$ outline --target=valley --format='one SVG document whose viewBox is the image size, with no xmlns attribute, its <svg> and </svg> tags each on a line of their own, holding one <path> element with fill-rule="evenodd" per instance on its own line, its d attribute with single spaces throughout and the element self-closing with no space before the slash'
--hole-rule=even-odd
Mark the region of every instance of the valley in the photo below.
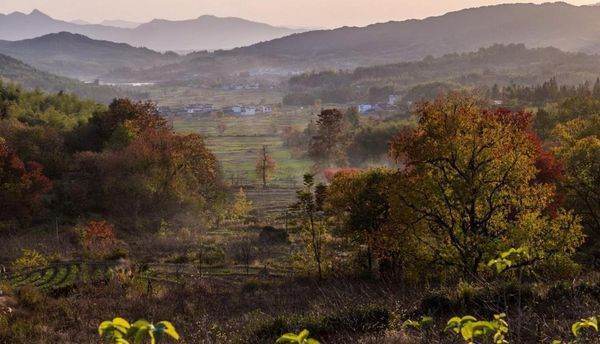
<svg viewBox="0 0 600 344">
<path fill-rule="evenodd" d="M 44 344 L 285 343 L 297 344 L 510 343 L 592 344 L 600 342 L 600 6 L 563 3 L 486 5 L 450 10 L 439 2 L 345 2 L 328 14 L 331 2 L 220 2 L 120 0 L 117 13 L 106 16 L 109 0 L 51 4 L 33 0 L 30 4 L 0 3 L 0 64 L 0 343 Z M 370 21 L 369 26 L 334 26 L 331 22 L 358 22 Z"/>
</svg>

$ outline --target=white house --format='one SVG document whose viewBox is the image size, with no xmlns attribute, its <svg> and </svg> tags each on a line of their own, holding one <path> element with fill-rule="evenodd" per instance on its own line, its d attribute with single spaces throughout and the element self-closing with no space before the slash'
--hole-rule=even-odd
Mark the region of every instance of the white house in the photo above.
<svg viewBox="0 0 600 344">
<path fill-rule="evenodd" d="M 389 95 L 388 98 L 388 105 L 393 106 L 398 102 L 399 98 L 399 96 L 397 95 Z"/>
<path fill-rule="evenodd" d="M 242 116 L 252 116 L 256 115 L 256 108 L 254 107 L 244 107 L 241 113 Z"/>
<path fill-rule="evenodd" d="M 214 110 L 214 108 L 213 104 L 192 104 L 185 107 L 185 111 L 189 114 L 197 114 L 208 113 Z"/>
<path fill-rule="evenodd" d="M 270 106 L 264 105 L 259 107 L 259 111 L 263 113 L 271 113 L 272 111 L 272 107 Z"/>
<path fill-rule="evenodd" d="M 364 114 L 373 110 L 373 105 L 369 104 L 359 104 L 357 109 L 359 113 Z"/>
</svg>

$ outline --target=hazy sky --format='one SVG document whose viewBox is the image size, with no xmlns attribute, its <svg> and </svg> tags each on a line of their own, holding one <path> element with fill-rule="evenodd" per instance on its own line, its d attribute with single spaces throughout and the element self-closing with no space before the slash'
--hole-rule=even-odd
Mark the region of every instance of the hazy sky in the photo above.
<svg viewBox="0 0 600 344">
<path fill-rule="evenodd" d="M 346 25 L 361 26 L 376 22 L 414 18 L 421 18 L 463 8 L 510 2 L 534 2 L 539 3 L 544 1 L 485 0 L 481 1 L 459 0 L 0 0 L 0 13 L 7 13 L 15 11 L 28 12 L 36 8 L 56 18 L 66 20 L 82 19 L 93 22 L 98 22 L 104 19 L 121 19 L 142 22 L 155 18 L 174 19 L 190 19 L 206 14 L 241 17 L 277 25 L 313 27 L 336 27 Z M 571 0 L 570 3 L 579 5 L 598 2 L 600 0 Z"/>
</svg>

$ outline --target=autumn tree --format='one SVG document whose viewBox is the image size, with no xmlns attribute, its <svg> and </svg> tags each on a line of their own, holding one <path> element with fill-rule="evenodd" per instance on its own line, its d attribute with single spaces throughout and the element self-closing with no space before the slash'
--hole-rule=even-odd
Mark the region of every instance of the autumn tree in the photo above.
<svg viewBox="0 0 600 344">
<path fill-rule="evenodd" d="M 238 193 L 235 195 L 235 199 L 230 211 L 230 215 L 232 219 L 238 220 L 242 220 L 246 218 L 249 214 L 252 209 L 252 202 L 247 198 L 246 194 L 242 188 L 240 188 Z"/>
<path fill-rule="evenodd" d="M 110 253 L 112 249 L 114 249 L 117 243 L 117 239 L 114 228 L 111 224 L 105 221 L 89 221 L 86 225 L 82 232 L 82 241 L 83 247 L 86 253 L 95 258 L 103 258 Z"/>
<path fill-rule="evenodd" d="M 271 179 L 276 169 L 276 163 L 272 156 L 269 153 L 266 145 L 263 145 L 258 154 L 258 155 L 255 167 L 256 174 L 261 178 L 263 188 L 267 188 L 267 180 Z"/>
<path fill-rule="evenodd" d="M 554 131 L 555 136 L 559 142 L 554 151 L 563 162 L 566 172 L 565 181 L 561 184 L 566 191 L 568 205 L 583 217 L 582 218 L 591 238 L 597 237 L 600 233 L 600 115 L 594 115 L 587 119 L 580 118 L 558 125 Z"/>
<path fill-rule="evenodd" d="M 220 169 L 216 157 L 208 150 L 202 137 L 196 134 L 177 135 L 156 112 L 145 103 L 131 103 L 124 100 L 112 104 L 107 113 L 100 114 L 93 122 L 93 130 L 99 130 L 104 141 L 101 145 L 104 149 L 99 152 L 84 152 L 76 154 L 68 180 L 64 183 L 67 202 L 80 212 L 92 211 L 100 213 L 109 213 L 119 219 L 116 224 L 127 226 L 155 225 L 179 213 L 196 212 L 208 209 L 219 194 L 221 179 Z M 103 132 L 111 128 L 113 133 Z"/>
<path fill-rule="evenodd" d="M 372 272 L 373 268 L 374 252 L 378 242 L 381 238 L 380 234 L 389 220 L 390 207 L 386 185 L 392 175 L 390 171 L 383 169 L 374 169 L 362 172 L 354 170 L 337 172 L 328 188 L 325 208 L 327 212 L 331 214 L 343 223 L 342 234 L 360 245 L 364 246 L 366 250 L 368 273 Z"/>
<path fill-rule="evenodd" d="M 8 222 L 17 221 L 22 224 L 31 218 L 42 209 L 44 195 L 48 193 L 52 187 L 52 183 L 43 173 L 43 167 L 39 163 L 33 162 L 24 162 L 6 143 L 5 139 L 0 136 L 0 222 Z"/>
<path fill-rule="evenodd" d="M 429 249 L 435 262 L 454 267 L 468 278 L 475 275 L 483 262 L 509 247 L 529 246 L 537 250 L 539 260 L 558 255 L 567 255 L 582 243 L 581 227 L 573 215 L 560 209 L 553 213 L 547 211 L 554 199 L 555 185 L 536 181 L 537 169 L 535 164 L 537 151 L 528 131 L 530 120 L 527 113 L 514 113 L 503 110 L 494 111 L 483 109 L 475 99 L 461 94 L 453 94 L 435 101 L 420 104 L 416 110 L 419 120 L 416 130 L 398 136 L 392 143 L 392 156 L 402 166 L 396 180 L 392 203 L 399 223 L 408 228 L 413 228 L 413 235 Z"/>
<path fill-rule="evenodd" d="M 227 126 L 225 122 L 221 120 L 220 120 L 217 125 L 217 133 L 218 131 L 219 135 L 223 135 L 227 129 Z"/>
</svg>

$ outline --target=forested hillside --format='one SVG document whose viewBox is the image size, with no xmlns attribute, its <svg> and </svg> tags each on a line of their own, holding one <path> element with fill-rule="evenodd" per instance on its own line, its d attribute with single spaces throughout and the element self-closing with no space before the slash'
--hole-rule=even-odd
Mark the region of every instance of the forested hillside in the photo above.
<svg viewBox="0 0 600 344">
<path fill-rule="evenodd" d="M 176 54 L 163 54 L 144 48 L 135 48 L 127 44 L 95 40 L 89 38 L 82 35 L 65 32 L 62 32 L 20 41 L 0 41 L 0 53 L 11 56 L 37 68 L 55 74 L 83 80 L 91 81 L 111 71 L 118 69 L 142 69 L 179 61 L 181 57 Z"/>
<path fill-rule="evenodd" d="M 294 104 L 310 105 L 318 98 L 324 102 L 343 103 L 353 100 L 377 102 L 385 101 L 390 94 L 400 94 L 408 101 L 414 101 L 423 96 L 430 99 L 440 92 L 463 88 L 491 88 L 495 85 L 500 86 L 541 84 L 551 78 L 563 85 L 575 85 L 587 82 L 594 82 L 600 74 L 600 56 L 565 52 L 555 48 L 540 48 L 530 49 L 521 43 L 510 45 L 495 45 L 479 49 L 474 52 L 449 54 L 438 58 L 426 58 L 417 62 L 408 62 L 368 67 L 360 67 L 350 71 L 328 71 L 308 73 L 292 77 L 289 82 L 290 91 L 284 102 Z"/>
<path fill-rule="evenodd" d="M 102 86 L 90 84 L 85 84 L 79 81 L 54 75 L 49 73 L 38 70 L 22 62 L 11 57 L 0 54 L 0 78 L 6 82 L 10 82 L 19 84 L 28 89 L 40 89 L 50 93 L 65 92 L 71 92 L 78 95 L 83 98 L 95 100 L 106 104 L 119 95 L 128 94 L 132 97 L 136 95 L 121 91 L 108 86 Z"/>
<path fill-rule="evenodd" d="M 540 4 L 506 4 L 466 9 L 420 20 L 412 20 L 374 24 L 366 27 L 346 27 L 330 30 L 319 30 L 296 34 L 229 51 L 219 51 L 212 54 L 200 55 L 196 58 L 182 63 L 132 74 L 131 78 L 142 80 L 147 77 L 159 80 L 188 79 L 195 75 L 221 70 L 230 73 L 251 70 L 268 70 L 289 73 L 308 70 L 351 69 L 359 67 L 420 60 L 428 56 L 438 57 L 450 53 L 462 53 L 497 44 L 523 43 L 529 48 L 544 47 L 554 47 L 564 51 L 592 53 L 599 52 L 600 6 L 575 6 L 559 2 Z"/>
</svg>

